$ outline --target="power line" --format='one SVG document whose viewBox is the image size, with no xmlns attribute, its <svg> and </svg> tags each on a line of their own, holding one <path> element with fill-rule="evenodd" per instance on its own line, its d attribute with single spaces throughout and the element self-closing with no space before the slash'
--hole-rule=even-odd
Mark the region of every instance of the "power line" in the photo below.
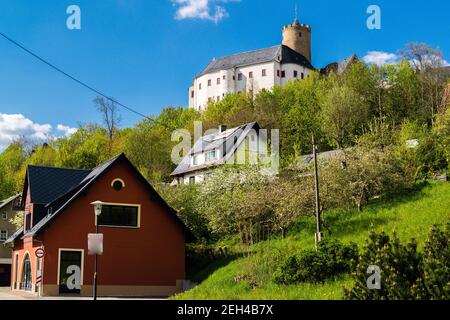
<svg viewBox="0 0 450 320">
<path fill-rule="evenodd" d="M 60 73 L 74 81 L 86 88 L 116 104 L 128 110 L 129 111 L 149 120 L 156 122 L 151 118 L 141 113 L 132 108 L 127 106 L 116 100 L 110 97 L 80 80 L 64 71 L 46 60 L 25 47 L 8 36 L 1 32 L 0 31 L 0 36 L 1 36 L 10 42 L 40 61 Z"/>
</svg>

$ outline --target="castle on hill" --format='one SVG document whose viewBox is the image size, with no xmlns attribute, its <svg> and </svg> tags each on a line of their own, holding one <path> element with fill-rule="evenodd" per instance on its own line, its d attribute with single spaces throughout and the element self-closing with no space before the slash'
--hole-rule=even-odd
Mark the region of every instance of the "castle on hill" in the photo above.
<svg viewBox="0 0 450 320">
<path fill-rule="evenodd" d="M 311 44 L 311 26 L 299 23 L 298 19 L 282 28 L 282 44 L 267 48 L 227 56 L 212 60 L 202 72 L 196 76 L 189 90 L 189 107 L 194 108 L 200 112 L 205 110 L 210 102 L 222 100 L 227 94 L 245 92 L 256 93 L 263 89 L 271 90 L 275 85 L 282 86 L 292 80 L 304 80 L 315 69 L 311 63 L 312 59 Z M 326 73 L 333 71 L 340 73 L 352 63 L 358 59 L 353 55 L 339 63 L 331 63 L 319 71 Z"/>
</svg>

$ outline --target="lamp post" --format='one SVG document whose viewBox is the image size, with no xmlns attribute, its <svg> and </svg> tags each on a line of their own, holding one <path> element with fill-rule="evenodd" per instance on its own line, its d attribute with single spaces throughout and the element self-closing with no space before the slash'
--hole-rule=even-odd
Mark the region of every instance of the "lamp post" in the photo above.
<svg viewBox="0 0 450 320">
<path fill-rule="evenodd" d="M 96 201 L 91 203 L 94 207 L 95 218 L 96 234 L 99 234 L 98 217 L 101 215 L 103 202 L 99 201 Z M 97 301 L 97 282 L 98 270 L 97 272 L 98 266 L 98 254 L 95 254 L 94 271 L 93 292 L 93 299 Z"/>
</svg>

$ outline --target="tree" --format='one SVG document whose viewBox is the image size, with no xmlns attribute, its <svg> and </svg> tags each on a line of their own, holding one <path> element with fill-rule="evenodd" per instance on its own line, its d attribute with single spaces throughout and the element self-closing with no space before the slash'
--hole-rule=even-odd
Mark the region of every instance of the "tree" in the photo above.
<svg viewBox="0 0 450 320">
<path fill-rule="evenodd" d="M 364 104 L 360 95 L 351 88 L 344 86 L 334 86 L 331 90 L 327 92 L 323 100 L 321 113 L 322 119 L 322 127 L 330 139 L 332 144 L 339 148 L 340 148 L 350 145 L 356 136 L 361 133 L 367 120 L 368 114 L 367 108 Z"/>
<path fill-rule="evenodd" d="M 112 141 L 114 135 L 118 130 L 119 125 L 121 120 L 121 117 L 118 110 L 118 107 L 114 99 L 107 99 L 103 97 L 98 96 L 94 99 L 94 103 L 97 109 L 102 115 L 104 125 L 110 142 Z"/>
</svg>

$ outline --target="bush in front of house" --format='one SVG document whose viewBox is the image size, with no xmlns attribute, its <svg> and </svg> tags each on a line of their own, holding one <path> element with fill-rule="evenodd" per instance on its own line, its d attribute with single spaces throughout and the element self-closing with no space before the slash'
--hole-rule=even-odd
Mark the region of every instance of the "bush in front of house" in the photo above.
<svg viewBox="0 0 450 320">
<path fill-rule="evenodd" d="M 345 289 L 344 298 L 350 300 L 410 300 L 414 299 L 427 300 L 450 300 L 450 266 L 449 225 L 446 231 L 442 231 L 435 225 L 431 231 L 422 254 L 417 251 L 417 242 L 413 239 L 405 245 L 401 244 L 397 236 L 391 238 L 384 233 L 371 233 L 363 252 L 359 258 L 359 262 L 354 273 L 355 285 L 350 289 Z M 371 275 L 368 271 L 368 266 L 378 266 L 380 274 L 380 287 L 376 289 L 369 289 L 368 279 Z"/>
<path fill-rule="evenodd" d="M 289 256 L 279 267 L 274 274 L 274 281 L 279 284 L 289 285 L 301 282 L 310 282 L 317 283 L 324 282 L 326 279 L 342 273 L 349 272 L 354 264 L 358 255 L 358 252 L 356 244 L 345 245 L 334 239 L 326 239 L 319 243 L 317 250 L 305 250 L 296 255 Z"/>
</svg>

